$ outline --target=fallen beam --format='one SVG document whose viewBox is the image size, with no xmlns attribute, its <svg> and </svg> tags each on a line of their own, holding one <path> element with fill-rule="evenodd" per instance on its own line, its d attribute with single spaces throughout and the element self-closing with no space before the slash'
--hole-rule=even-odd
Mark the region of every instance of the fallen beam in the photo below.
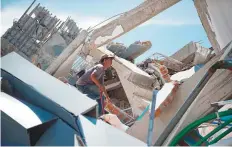
<svg viewBox="0 0 232 147">
<path fill-rule="evenodd" d="M 139 25 L 150 19 L 156 15 L 170 7 L 180 1 L 181 0 L 148 0 L 133 9 L 126 12 L 122 15 L 114 20 L 103 26 L 93 31 L 89 37 L 89 43 L 85 42 L 87 43 L 80 51 L 84 52 L 81 56 L 87 56 L 90 50 L 91 47 L 91 49 L 95 49 L 98 47 L 102 46 L 128 32 Z M 58 76 L 66 76 L 66 73 L 62 74 L 58 73 L 64 71 L 70 71 L 71 67 L 70 65 L 75 61 L 75 57 L 70 57 L 78 47 L 81 44 L 79 40 L 83 40 L 84 39 L 78 39 L 84 36 L 79 35 L 61 54 L 49 67 L 46 71 L 51 74 L 56 74 L 56 78 Z M 63 62 L 66 61 L 67 59 L 67 62 Z M 76 57 L 78 56 L 77 54 Z"/>
</svg>

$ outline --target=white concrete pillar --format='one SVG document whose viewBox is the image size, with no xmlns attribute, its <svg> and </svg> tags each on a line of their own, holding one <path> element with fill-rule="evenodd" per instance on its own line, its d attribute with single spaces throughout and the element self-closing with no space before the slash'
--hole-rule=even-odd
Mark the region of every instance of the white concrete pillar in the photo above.
<svg viewBox="0 0 232 147">
<path fill-rule="evenodd" d="M 51 65 L 46 69 L 46 73 L 47 72 L 51 74 L 54 74 L 62 64 L 63 63 L 64 63 L 73 52 L 84 42 L 86 38 L 88 33 L 86 32 L 88 31 L 83 30 L 78 37 L 75 38 L 68 46 L 61 54 L 61 55 L 57 57 L 55 61 L 53 61 Z M 66 69 L 69 70 L 71 69 Z"/>
<path fill-rule="evenodd" d="M 195 0 L 194 2 L 200 18 L 208 37 L 210 42 L 211 42 L 212 46 L 217 54 L 232 40 L 232 21 L 231 17 L 232 11 L 232 1 L 230 0 Z"/>
</svg>

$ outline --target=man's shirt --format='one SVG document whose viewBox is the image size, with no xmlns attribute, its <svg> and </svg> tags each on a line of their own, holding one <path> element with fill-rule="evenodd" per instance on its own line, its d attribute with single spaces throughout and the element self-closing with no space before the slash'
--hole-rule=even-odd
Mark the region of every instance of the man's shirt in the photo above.
<svg viewBox="0 0 232 147">
<path fill-rule="evenodd" d="M 85 72 L 85 74 L 83 75 L 78 79 L 76 84 L 79 85 L 88 85 L 95 84 L 91 79 L 91 74 L 93 73 L 95 75 L 96 79 L 98 79 L 101 84 L 105 83 L 104 82 L 104 75 L 105 73 L 104 68 L 102 64 L 98 64 L 96 65 Z"/>
</svg>

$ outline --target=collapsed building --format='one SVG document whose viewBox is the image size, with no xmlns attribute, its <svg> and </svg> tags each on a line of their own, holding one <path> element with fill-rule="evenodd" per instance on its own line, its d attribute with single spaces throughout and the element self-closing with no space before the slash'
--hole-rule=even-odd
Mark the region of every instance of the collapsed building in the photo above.
<svg viewBox="0 0 232 147">
<path fill-rule="evenodd" d="M 205 30 L 212 45 L 210 49 L 203 47 L 198 43 L 194 42 L 189 43 L 172 55 L 168 56 L 156 53 L 138 65 L 132 63 L 133 59 L 146 50 L 150 48 L 151 44 L 145 45 L 141 45 L 132 44 L 138 47 L 130 50 L 121 44 L 111 43 L 106 47 L 105 45 L 120 36 L 164 10 L 179 2 L 179 0 L 147 0 L 140 5 L 107 24 L 93 31 L 90 36 L 88 31 L 82 30 L 77 36 L 50 65 L 45 71 L 55 77 L 69 77 L 70 70 L 75 74 L 84 68 L 88 68 L 96 63 L 103 54 L 115 54 L 115 59 L 110 70 L 106 72 L 105 81 L 107 90 L 112 98 L 113 105 L 107 103 L 105 108 L 108 112 L 116 115 L 127 126 L 126 133 L 150 145 L 172 145 L 172 141 L 179 137 L 178 134 L 200 119 L 212 114 L 217 118 L 216 114 L 222 114 L 218 111 L 214 112 L 210 103 L 231 99 L 232 93 L 232 79 L 231 72 L 227 68 L 231 69 L 231 63 L 224 67 L 220 67 L 222 64 L 215 69 L 215 65 L 219 62 L 226 63 L 225 61 L 231 62 L 232 54 L 231 22 L 229 18 L 231 9 L 223 9 L 228 7 L 232 4 L 230 0 L 223 0 L 223 2 L 215 0 L 195 0 L 194 3 Z M 198 145 L 213 144 L 219 140 L 224 139 L 217 136 L 213 138 L 206 138 L 207 135 L 197 140 Z M 195 143 L 190 143 L 184 140 L 177 145 L 195 145 Z M 153 104 L 154 94 L 158 98 L 154 109 L 151 108 Z M 67 109 L 70 104 L 65 101 L 59 101 L 59 105 L 65 104 Z M 230 106 L 226 111 L 230 119 L 232 114 Z M 227 127 L 226 134 L 231 133 L 231 127 Z M 4 68 L 11 70 L 6 63 Z M 231 123 L 231 119 L 223 122 Z M 206 122 L 207 127 L 212 122 Z M 154 125 L 155 129 L 149 127 Z M 74 84 L 76 79 L 72 79 Z M 195 132 L 195 128 L 190 131 Z M 190 135 L 195 134 L 190 132 Z M 189 137 L 187 133 L 185 136 Z"/>
<path fill-rule="evenodd" d="M 168 97 L 163 97 L 168 101 L 168 106 L 159 115 L 159 117 L 154 117 L 154 125 L 157 126 L 153 133 L 152 144 L 160 145 L 165 144 L 164 139 L 167 139 L 167 136 L 171 134 L 171 131 L 167 132 L 168 128 L 174 129 L 168 126 L 173 123 L 169 123 L 183 105 L 184 106 L 186 98 L 191 94 L 192 88 L 196 86 L 211 65 L 215 63 L 220 57 L 224 51 L 221 46 L 218 54 L 217 50 L 217 46 L 215 46 L 215 34 L 220 32 L 213 32 L 212 23 L 224 22 L 224 27 L 223 31 L 226 30 L 230 33 L 230 25 L 227 24 L 228 20 L 227 14 L 229 17 L 228 9 L 224 9 L 225 13 L 218 13 L 221 15 L 226 15 L 221 21 L 213 22 L 208 18 L 214 17 L 212 13 L 211 14 L 206 11 L 207 7 L 212 7 L 212 5 L 204 5 L 197 7 L 197 3 L 213 3 L 215 7 L 219 2 L 221 6 L 232 2 L 226 0 L 221 3 L 218 1 L 206 1 L 208 0 L 198 1 L 194 1 L 199 15 L 211 43 L 216 56 L 206 63 L 203 67 L 190 77 L 178 88 L 174 88 L 175 90 L 170 92 Z M 95 30 L 92 34 L 92 42 L 87 42 L 91 45 L 85 48 L 87 53 L 123 34 L 147 19 L 152 15 L 154 15 L 180 1 L 163 1 L 149 0 L 146 1 L 138 7 L 129 11 L 125 14 L 102 27 Z M 227 70 L 220 71 L 217 71 L 206 87 L 197 98 L 197 100 L 191 105 L 191 110 L 195 109 L 198 113 L 189 113 L 189 111 L 184 115 L 187 116 L 181 119 L 181 128 L 177 126 L 180 129 L 189 124 L 189 120 L 195 120 L 211 112 L 210 101 L 217 101 L 229 99 L 231 95 L 231 81 L 231 73 Z M 146 94 L 142 92 L 141 84 L 138 81 L 145 83 L 145 79 L 128 78 L 128 73 L 136 73 L 134 67 L 131 71 L 127 68 L 123 68 L 125 71 L 116 68 L 116 66 L 123 62 L 117 60 L 113 62 L 113 66 L 116 70 L 120 78 L 121 83 L 127 88 L 128 99 L 131 99 L 130 103 L 133 104 L 134 96 L 140 96 L 139 100 L 146 99 L 149 95 L 151 101 L 152 90 L 146 92 Z M 137 121 L 128 129 L 127 133 L 145 142 L 146 142 L 148 137 L 147 134 L 149 118 L 150 113 L 146 113 L 141 121 Z M 75 59 L 73 54 L 69 56 L 65 52 L 63 58 L 66 57 L 68 61 L 58 66 L 54 64 L 47 72 L 51 73 L 55 73 L 54 76 L 58 76 L 65 75 L 65 70 L 70 69 L 70 63 Z M 188 61 L 184 61 L 181 59 L 177 60 L 172 57 L 168 57 L 168 61 L 175 61 L 175 68 L 179 68 L 181 69 L 184 63 L 190 63 L 190 65 L 184 66 L 187 70 L 193 66 L 194 58 L 198 56 L 193 49 L 193 55 L 189 57 L 187 56 Z M 133 89 L 133 86 L 125 83 L 129 83 L 133 80 L 133 85 L 138 84 L 141 89 Z M 232 38 L 230 37 L 223 39 L 228 43 Z M 79 47 L 75 51 L 75 56 L 81 55 L 78 53 Z M 147 79 L 152 80 L 147 75 L 140 71 L 139 74 L 146 75 Z M 129 19 L 133 19 L 129 24 L 124 22 L 124 21 L 128 22 Z M 207 49 L 206 52 L 211 52 L 213 57 L 213 52 Z M 115 34 L 115 30 L 119 30 L 119 33 Z M 75 44 L 82 44 L 78 40 Z M 218 30 L 218 31 L 221 25 L 217 24 Z M 67 52 L 71 50 L 68 46 Z M 173 74 L 177 73 L 176 69 L 175 69 Z M 215 96 L 213 91 L 217 91 Z M 173 130 L 173 134 L 178 133 Z M 61 58 L 56 61 L 62 61 Z M 140 91 L 138 95 L 136 91 Z M 139 108 L 139 105 L 134 105 Z M 120 67 L 126 66 L 124 64 Z M 103 39 L 100 42 L 99 39 Z M 212 99 L 209 101 L 206 99 Z M 208 59 L 202 60 L 207 61 Z M 201 109 L 197 108 L 201 107 Z M 141 112 L 137 114 L 141 114 Z"/>
<path fill-rule="evenodd" d="M 46 69 L 51 63 L 63 50 L 75 38 L 76 38 L 80 31 L 76 24 L 73 20 L 68 17 L 65 22 L 63 22 L 55 16 L 54 16 L 44 7 L 37 4 L 30 12 L 30 10 L 35 2 L 34 0 L 32 3 L 24 13 L 18 20 L 14 20 L 13 26 L 6 31 L 1 38 L 1 57 L 13 51 L 17 52 L 19 54 L 25 58 L 30 61 L 35 56 L 40 64 L 42 64 L 43 69 Z"/>
<path fill-rule="evenodd" d="M 139 76 L 142 72 L 145 76 L 145 79 L 148 75 L 147 76 L 144 72 L 137 69 L 139 73 L 134 73 L 135 68 L 138 68 L 133 64 L 130 62 L 133 60 L 151 47 L 151 42 L 147 41 L 145 42 L 136 42 L 132 44 L 127 48 L 123 45 L 118 43 L 111 43 L 104 47 L 98 50 L 94 50 L 90 52 L 90 56 L 88 56 L 86 60 L 83 60 L 83 59 L 79 57 L 74 63 L 72 67 L 72 71 L 71 76 L 68 77 L 69 81 L 73 84 L 77 81 L 77 77 L 78 73 L 82 71 L 83 69 L 87 69 L 94 65 L 96 62 L 97 64 L 99 60 L 103 54 L 112 54 L 112 50 L 118 58 L 119 62 L 121 62 L 121 65 L 114 66 L 114 65 L 109 69 L 105 71 L 104 83 L 106 87 L 106 89 L 108 93 L 111 98 L 112 103 L 123 111 L 125 115 L 129 115 L 127 116 L 131 118 L 128 120 L 126 119 L 126 124 L 129 123 L 133 123 L 138 116 L 148 104 L 149 103 L 143 102 L 137 98 L 137 103 L 134 97 L 133 101 L 131 98 L 131 91 L 127 91 L 123 86 L 122 82 L 125 82 L 121 80 L 118 74 L 122 74 L 122 72 L 119 73 L 115 68 L 128 68 L 124 70 L 122 70 L 126 72 L 131 71 L 134 75 L 135 76 Z M 152 85 L 154 81 L 156 80 L 151 78 L 149 83 L 150 85 L 142 86 L 148 88 L 147 91 L 151 91 L 152 89 Z M 123 123 L 124 121 L 125 123 L 124 119 L 127 117 L 123 118 L 119 117 Z M 126 55 L 122 54 L 122 52 L 127 53 Z M 149 96 L 145 96 L 148 97 L 145 99 L 149 99 Z M 138 108 L 138 105 L 141 105 L 140 108 Z M 134 80 L 140 80 L 135 78 Z M 132 54 L 127 54 L 129 53 L 134 53 Z M 108 51 L 105 50 L 108 49 Z"/>
</svg>

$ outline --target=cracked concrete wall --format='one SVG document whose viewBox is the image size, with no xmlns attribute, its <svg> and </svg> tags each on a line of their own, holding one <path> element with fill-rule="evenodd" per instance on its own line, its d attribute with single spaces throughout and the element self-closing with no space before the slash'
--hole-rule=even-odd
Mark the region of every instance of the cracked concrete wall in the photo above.
<svg viewBox="0 0 232 147">
<path fill-rule="evenodd" d="M 194 3 L 197 10 L 199 16 L 202 22 L 203 26 L 212 45 L 217 55 L 219 53 L 221 49 L 225 47 L 232 39 L 232 21 L 231 17 L 232 11 L 232 1 L 230 0 L 195 0 Z"/>
</svg>

